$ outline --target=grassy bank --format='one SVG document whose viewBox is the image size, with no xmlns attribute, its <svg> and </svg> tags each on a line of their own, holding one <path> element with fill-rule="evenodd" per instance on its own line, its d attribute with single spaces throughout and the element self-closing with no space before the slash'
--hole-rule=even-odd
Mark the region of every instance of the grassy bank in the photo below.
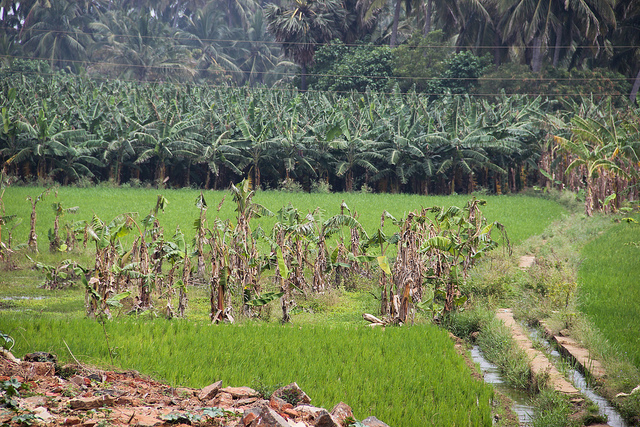
<svg viewBox="0 0 640 427">
<path fill-rule="evenodd" d="M 579 274 L 579 278 L 582 285 L 579 303 L 579 308 L 592 320 L 594 324 L 611 342 L 614 347 L 640 369 L 640 290 L 640 224 L 623 222 L 615 225 L 584 247 L 581 253 L 584 258 Z"/>
</svg>

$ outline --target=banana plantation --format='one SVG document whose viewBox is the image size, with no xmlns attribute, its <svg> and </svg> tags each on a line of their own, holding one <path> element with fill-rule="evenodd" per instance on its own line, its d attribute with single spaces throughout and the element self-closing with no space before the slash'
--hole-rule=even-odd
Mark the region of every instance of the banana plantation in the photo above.
<svg viewBox="0 0 640 427">
<path fill-rule="evenodd" d="M 82 185 L 110 181 L 113 185 L 224 188 L 249 176 L 252 189 L 284 188 L 311 191 L 365 191 L 440 194 L 484 192 L 502 194 L 534 186 L 556 186 L 585 191 L 586 211 L 620 206 L 621 199 L 637 199 L 640 111 L 636 109 L 616 110 L 607 99 L 597 103 L 591 99 L 561 102 L 523 96 L 505 96 L 495 102 L 464 96 L 448 96 L 435 100 L 412 92 L 387 94 L 371 92 L 340 96 L 330 93 L 300 93 L 296 91 L 214 88 L 192 85 L 134 84 L 121 81 L 97 82 L 63 74 L 52 77 L 13 75 L 3 77 L 0 143 L 0 159 L 6 174 L 16 180 Z"/>
</svg>

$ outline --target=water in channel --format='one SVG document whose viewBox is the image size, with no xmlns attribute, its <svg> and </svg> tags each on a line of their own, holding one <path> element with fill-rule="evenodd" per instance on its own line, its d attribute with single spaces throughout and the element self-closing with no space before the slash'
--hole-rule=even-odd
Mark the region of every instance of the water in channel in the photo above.
<svg viewBox="0 0 640 427">
<path fill-rule="evenodd" d="M 567 371 L 569 379 L 580 392 L 598 406 L 600 415 L 606 416 L 608 425 L 612 427 L 627 427 L 628 425 L 621 416 L 609 403 L 606 399 L 596 393 L 589 385 L 583 374 L 573 367 L 569 367 Z M 527 327 L 528 333 L 532 339 L 537 340 L 544 346 L 548 353 L 554 360 L 558 361 L 562 360 L 562 356 L 551 343 L 542 336 L 538 330 Z"/>
<path fill-rule="evenodd" d="M 530 425 L 533 417 L 533 407 L 529 404 L 530 398 L 527 393 L 513 389 L 505 384 L 500 374 L 498 367 L 485 359 L 479 347 L 475 344 L 471 351 L 471 356 L 475 363 L 479 365 L 484 377 L 485 382 L 492 385 L 501 393 L 511 399 L 513 403 L 511 408 L 518 417 L 519 422 L 521 426 L 525 426 Z"/>
</svg>

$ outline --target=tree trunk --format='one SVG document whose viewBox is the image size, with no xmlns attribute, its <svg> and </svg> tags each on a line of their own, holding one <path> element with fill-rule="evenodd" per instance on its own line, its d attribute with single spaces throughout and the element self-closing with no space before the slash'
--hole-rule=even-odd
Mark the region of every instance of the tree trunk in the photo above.
<svg viewBox="0 0 640 427">
<path fill-rule="evenodd" d="M 638 92 L 640 88 L 640 69 L 639 69 L 634 81 L 634 84 L 631 91 L 630 95 L 630 99 L 632 103 L 635 103 Z"/>
<path fill-rule="evenodd" d="M 542 45 L 542 40 L 541 36 L 536 36 L 533 41 L 533 48 L 532 46 L 533 51 L 532 55 L 531 64 L 532 71 L 537 73 L 541 71 L 542 65 L 542 58 L 543 54 Z"/>
<path fill-rule="evenodd" d="M 498 30 L 497 29 L 495 33 L 494 44 L 494 65 L 499 66 L 501 62 L 502 53 L 501 38 L 500 34 Z"/>
<path fill-rule="evenodd" d="M 301 91 L 306 93 L 307 89 L 307 78 L 306 80 L 307 74 L 307 65 L 306 63 L 301 65 Z"/>
<path fill-rule="evenodd" d="M 427 3 L 425 15 L 425 23 L 423 31 L 424 36 L 428 35 L 431 31 L 432 8 L 433 4 L 433 0 L 427 0 Z"/>
<path fill-rule="evenodd" d="M 585 212 L 588 217 L 592 216 L 594 202 L 593 204 L 593 185 L 592 178 L 588 178 L 587 183 L 587 193 L 585 199 Z"/>
<path fill-rule="evenodd" d="M 560 52 L 562 44 L 563 26 L 560 24 L 558 24 L 555 29 L 556 31 L 556 37 L 554 50 L 553 67 L 557 68 L 559 62 L 560 56 Z"/>
<path fill-rule="evenodd" d="M 397 36 L 399 21 L 401 5 L 401 0 L 396 0 L 393 19 L 392 30 L 390 40 L 390 47 L 395 48 L 397 44 Z"/>
</svg>

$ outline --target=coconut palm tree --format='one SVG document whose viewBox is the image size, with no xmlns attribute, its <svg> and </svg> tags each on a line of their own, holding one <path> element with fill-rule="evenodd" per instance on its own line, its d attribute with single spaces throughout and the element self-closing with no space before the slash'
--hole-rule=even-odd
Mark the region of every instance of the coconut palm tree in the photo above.
<svg viewBox="0 0 640 427">
<path fill-rule="evenodd" d="M 81 29 L 82 20 L 77 3 L 66 0 L 50 0 L 46 2 L 42 1 L 36 2 L 25 21 L 22 31 L 22 40 L 24 52 L 36 58 L 48 60 L 52 69 L 69 67 L 76 70 L 86 58 L 87 48 L 91 42 L 89 35 Z"/>
<path fill-rule="evenodd" d="M 515 0 L 505 0 L 500 3 L 500 10 L 504 16 L 501 34 L 512 46 L 525 45 L 530 51 L 528 62 L 534 72 L 539 72 L 542 67 L 543 56 L 552 39 L 555 38 L 555 47 L 558 57 L 553 60 L 557 64 L 562 46 L 577 43 L 586 43 L 585 47 L 590 46 L 597 48 L 597 52 L 601 51 L 604 46 L 602 37 L 607 33 L 609 27 L 615 27 L 615 17 L 612 0 L 575 0 L 571 1 Z M 579 56 L 583 53 L 584 49 L 580 49 Z"/>
<path fill-rule="evenodd" d="M 282 44 L 282 48 L 286 56 L 290 58 L 301 67 L 301 90 L 306 91 L 307 87 L 306 78 L 308 66 L 312 64 L 314 55 L 318 45 L 339 37 L 343 32 L 346 26 L 345 11 L 341 3 L 337 0 L 294 0 L 285 7 L 281 7 L 271 3 L 266 6 L 265 15 L 268 30 L 274 35 L 276 41 Z"/>
</svg>

